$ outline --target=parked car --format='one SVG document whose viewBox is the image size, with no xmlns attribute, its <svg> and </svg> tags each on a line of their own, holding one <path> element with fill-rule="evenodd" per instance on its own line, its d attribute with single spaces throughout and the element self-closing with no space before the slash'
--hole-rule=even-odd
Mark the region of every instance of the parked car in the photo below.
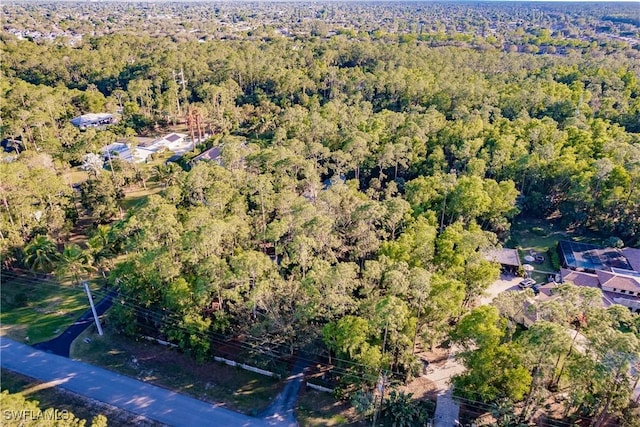
<svg viewBox="0 0 640 427">
<path fill-rule="evenodd" d="M 538 284 L 534 284 L 536 285 L 532 285 L 531 288 L 535 295 L 538 295 L 540 293 L 540 289 Z"/>
<path fill-rule="evenodd" d="M 535 280 L 530 278 L 526 278 L 517 285 L 522 289 L 526 289 L 536 284 L 536 282 Z"/>
</svg>

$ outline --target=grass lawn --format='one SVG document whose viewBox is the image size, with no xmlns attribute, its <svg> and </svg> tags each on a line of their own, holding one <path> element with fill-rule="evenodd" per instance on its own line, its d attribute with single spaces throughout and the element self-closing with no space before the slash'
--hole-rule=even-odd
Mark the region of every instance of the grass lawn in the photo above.
<svg viewBox="0 0 640 427">
<path fill-rule="evenodd" d="M 358 421 L 355 410 L 348 404 L 337 401 L 331 394 L 308 389 L 304 389 L 301 393 L 298 402 L 298 407 L 296 415 L 300 425 L 306 427 L 323 427 L 348 425 L 355 426 L 364 426 L 369 424 L 362 421 Z"/>
<path fill-rule="evenodd" d="M 555 253 L 558 240 L 570 240 L 593 244 L 600 246 L 607 246 L 606 239 L 605 239 L 591 231 L 583 231 L 579 234 L 573 230 L 566 230 L 559 227 L 556 221 L 548 221 L 537 219 L 519 218 L 513 222 L 511 229 L 511 238 L 506 244 L 507 247 L 514 247 L 519 249 L 520 258 L 522 263 L 528 262 L 523 258 L 533 252 L 543 255 L 545 259 L 543 263 L 531 263 L 535 269 L 531 276 L 539 283 L 547 283 L 547 274 L 556 271 L 549 257 L 548 250 Z"/>
<path fill-rule="evenodd" d="M 530 249 L 539 252 L 543 252 L 550 248 L 555 248 L 556 243 L 560 240 L 570 240 L 602 246 L 607 246 L 606 238 L 592 231 L 584 230 L 579 233 L 574 230 L 567 230 L 560 227 L 557 221 L 548 221 L 539 219 L 523 218 L 518 218 L 512 223 L 511 230 L 511 238 L 506 244 L 507 247 L 517 247 L 528 250 Z"/>
<path fill-rule="evenodd" d="M 572 237 L 566 231 L 556 226 L 553 222 L 536 219 L 519 218 L 512 223 L 511 232 L 511 239 L 507 242 L 507 246 L 512 247 L 517 247 L 526 251 L 531 250 L 542 253 L 546 252 L 550 248 L 554 248 L 558 240 L 569 239 Z"/>
<path fill-rule="evenodd" d="M 121 206 L 125 211 L 133 208 L 145 202 L 149 195 L 156 194 L 162 191 L 162 186 L 160 183 L 152 181 L 147 181 L 147 189 L 142 188 L 127 192 L 124 198 L 121 202 Z"/>
<path fill-rule="evenodd" d="M 105 334 L 101 337 L 96 334 L 93 326 L 88 329 L 75 340 L 71 348 L 71 357 L 132 377 L 190 395 L 199 399 L 216 403 L 221 402 L 229 408 L 251 415 L 255 415 L 268 406 L 282 388 L 278 380 L 215 362 L 200 364 L 176 350 L 150 342 L 139 342 L 110 332 L 108 322 L 105 328 Z M 85 342 L 86 337 L 90 339 L 89 343 Z"/>
<path fill-rule="evenodd" d="M 82 183 L 88 179 L 89 175 L 87 171 L 83 171 L 80 167 L 72 168 L 67 174 L 66 172 L 65 177 L 72 185 L 76 185 Z"/>
<path fill-rule="evenodd" d="M 558 241 L 564 239 L 569 239 L 570 235 L 564 230 L 557 227 L 553 222 L 549 221 L 527 219 L 520 218 L 512 223 L 511 234 L 511 238 L 506 246 L 519 248 L 520 261 L 524 264 L 531 264 L 536 269 L 531 273 L 531 277 L 539 283 L 546 283 L 548 280 L 548 274 L 556 271 L 549 257 L 549 251 L 554 252 Z M 531 254 L 540 254 L 545 258 L 543 263 L 527 262 L 524 258 Z"/>
<path fill-rule="evenodd" d="M 107 417 L 109 426 L 116 427 L 125 427 L 133 425 L 147 427 L 163 426 L 162 424 L 151 421 L 139 416 L 102 403 L 94 400 L 85 398 L 52 385 L 13 372 L 2 368 L 0 372 L 2 390 L 7 390 L 11 393 L 22 393 L 27 400 L 38 400 L 40 409 L 44 410 L 50 408 L 70 411 L 78 418 L 87 420 L 88 426 L 92 418 L 100 414 Z"/>
<path fill-rule="evenodd" d="M 87 298 L 83 288 L 69 284 L 58 284 L 48 280 L 44 281 L 39 281 L 31 276 L 16 276 L 11 273 L 3 274 L 0 295 L 2 309 L 0 313 L 0 333 L 5 334 L 18 341 L 31 344 L 52 339 L 73 323 L 89 306 Z M 93 283 L 92 288 L 98 288 Z"/>
</svg>

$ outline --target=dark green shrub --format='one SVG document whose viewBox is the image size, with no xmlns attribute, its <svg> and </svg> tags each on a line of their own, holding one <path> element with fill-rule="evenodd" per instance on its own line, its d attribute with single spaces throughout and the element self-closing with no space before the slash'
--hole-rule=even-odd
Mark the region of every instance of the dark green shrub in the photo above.
<svg viewBox="0 0 640 427">
<path fill-rule="evenodd" d="M 561 267 L 561 265 L 559 255 L 556 249 L 552 248 L 547 251 L 548 255 L 550 261 L 554 271 L 559 271 Z"/>
<path fill-rule="evenodd" d="M 429 417 L 433 415 L 434 409 L 433 403 L 429 401 L 422 401 L 413 399 L 413 393 L 396 392 L 394 389 L 385 403 L 384 415 L 387 420 L 390 421 L 392 426 L 397 427 L 425 425 Z"/>
<path fill-rule="evenodd" d="M 28 305 L 28 301 L 29 299 L 26 293 L 22 292 L 20 292 L 15 295 L 14 300 L 14 305 L 17 307 L 25 307 Z"/>
<path fill-rule="evenodd" d="M 531 230 L 531 232 L 539 236 L 544 236 L 548 233 L 541 227 L 532 227 Z"/>
</svg>

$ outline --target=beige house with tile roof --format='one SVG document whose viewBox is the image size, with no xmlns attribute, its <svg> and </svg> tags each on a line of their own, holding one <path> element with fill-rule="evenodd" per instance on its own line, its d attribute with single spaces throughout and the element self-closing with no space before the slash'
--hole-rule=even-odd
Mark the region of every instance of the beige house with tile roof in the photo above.
<svg viewBox="0 0 640 427">
<path fill-rule="evenodd" d="M 561 269 L 561 275 L 563 282 L 569 282 L 579 286 L 583 286 L 599 288 L 603 291 L 603 306 L 607 307 L 613 304 L 619 304 L 629 308 L 632 312 L 636 312 L 640 313 L 640 249 L 626 248 L 620 251 L 633 270 L 605 266 L 592 272 L 578 271 L 565 268 Z"/>
</svg>

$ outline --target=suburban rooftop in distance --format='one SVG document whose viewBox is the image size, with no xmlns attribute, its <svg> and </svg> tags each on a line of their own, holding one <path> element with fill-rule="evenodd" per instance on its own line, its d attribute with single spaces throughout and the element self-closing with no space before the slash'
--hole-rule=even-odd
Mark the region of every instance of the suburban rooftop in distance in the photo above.
<svg viewBox="0 0 640 427">
<path fill-rule="evenodd" d="M 112 114 L 108 113 L 89 113 L 74 118 L 70 120 L 71 124 L 81 129 L 84 129 L 90 127 L 99 127 L 114 124 L 117 120 L 116 116 Z"/>
</svg>

